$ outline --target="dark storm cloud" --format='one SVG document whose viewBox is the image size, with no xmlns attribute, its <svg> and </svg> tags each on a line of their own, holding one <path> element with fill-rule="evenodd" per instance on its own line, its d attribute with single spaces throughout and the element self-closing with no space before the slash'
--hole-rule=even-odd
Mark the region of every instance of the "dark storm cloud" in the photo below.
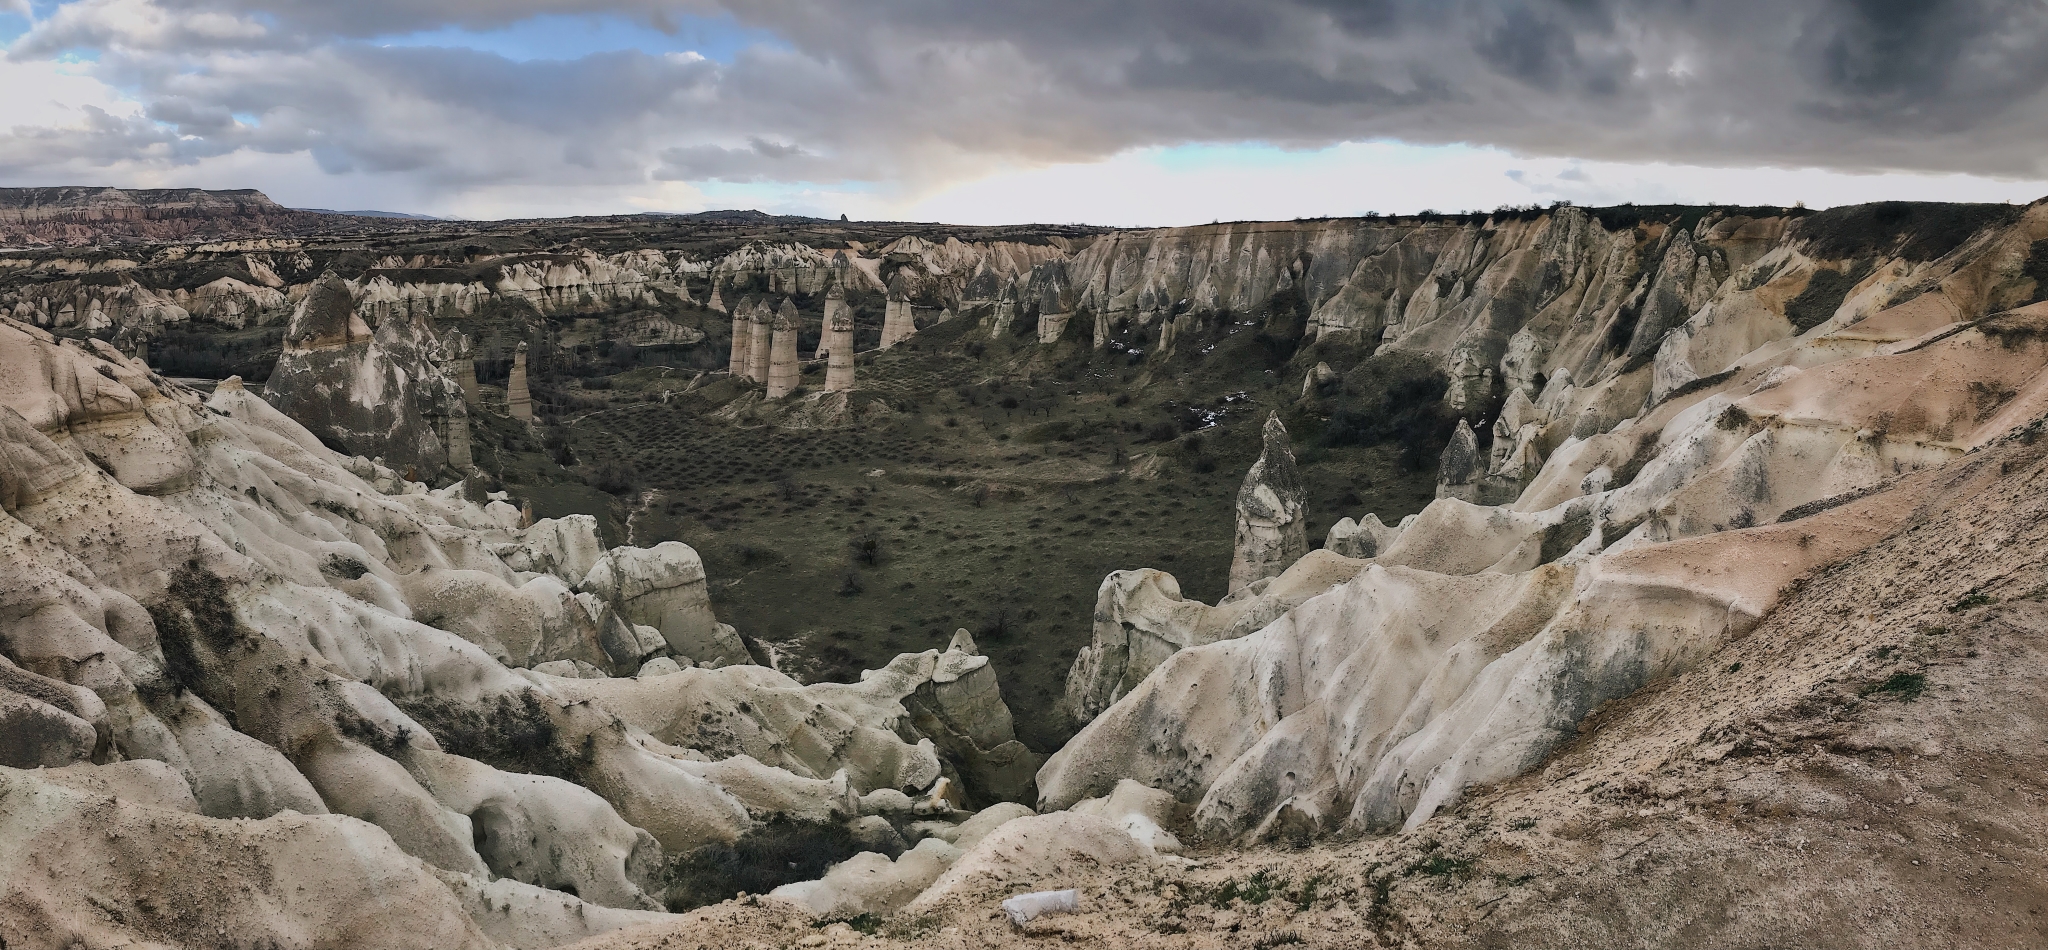
<svg viewBox="0 0 2048 950">
<path fill-rule="evenodd" d="M 1030 3 L 883 0 L 81 0 L 42 22 L 11 51 L 18 60 L 84 47 L 101 50 L 101 73 L 141 95 L 154 127 L 91 132 L 77 154 L 98 154 L 128 140 L 179 161 L 235 149 L 313 152 L 327 169 L 400 172 L 444 183 L 667 180 L 912 182 L 965 173 L 998 162 L 1092 160 L 1131 147 L 1256 139 L 1299 148 L 1381 136 L 1423 143 L 1461 142 L 1577 158 L 2039 176 L 2048 173 L 2048 5 L 2036 0 L 1274 0 L 1034 0 Z M 776 37 L 725 63 L 628 51 L 557 62 L 520 62 L 462 49 L 380 48 L 364 39 L 445 26 L 487 30 L 539 14 L 610 14 L 662 28 L 705 16 Z"/>
</svg>

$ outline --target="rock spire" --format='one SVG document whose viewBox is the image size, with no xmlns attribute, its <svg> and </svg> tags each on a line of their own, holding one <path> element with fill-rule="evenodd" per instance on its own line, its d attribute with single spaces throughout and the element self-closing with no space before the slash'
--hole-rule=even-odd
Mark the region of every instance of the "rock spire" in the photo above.
<svg viewBox="0 0 2048 950">
<path fill-rule="evenodd" d="M 903 275 L 899 274 L 890 281 L 880 347 L 885 349 L 893 346 L 915 334 L 915 327 L 912 308 Z"/>
<path fill-rule="evenodd" d="M 1237 497 L 1235 549 L 1228 587 L 1233 593 L 1259 580 L 1276 576 L 1307 553 L 1304 504 L 1305 492 L 1291 449 L 1289 435 L 1274 412 L 1263 426 L 1264 447 L 1261 456 L 1251 468 Z"/>
<path fill-rule="evenodd" d="M 745 377 L 748 370 L 751 348 L 751 325 L 746 301 L 742 303 L 732 311 L 731 350 L 729 364 L 729 374 L 735 378 Z"/>
<path fill-rule="evenodd" d="M 772 337 L 766 396 L 771 399 L 786 396 L 797 388 L 800 378 L 798 347 L 798 336 L 801 318 L 792 301 L 786 297 L 781 304 L 772 323 Z"/>
<path fill-rule="evenodd" d="M 508 411 L 512 418 L 524 422 L 532 422 L 534 418 L 531 396 L 528 383 L 528 345 L 523 341 L 518 344 L 507 386 Z"/>
<path fill-rule="evenodd" d="M 827 353 L 828 364 L 825 387 L 827 392 L 848 392 L 855 388 L 855 371 L 854 324 L 851 312 L 845 303 L 843 292 L 836 287 L 827 299 L 825 322 L 820 348 Z"/>
<path fill-rule="evenodd" d="M 766 303 L 750 299 L 744 306 L 748 312 L 750 345 L 747 372 L 748 379 L 764 384 L 767 380 L 771 361 L 772 329 L 772 313 Z"/>
</svg>

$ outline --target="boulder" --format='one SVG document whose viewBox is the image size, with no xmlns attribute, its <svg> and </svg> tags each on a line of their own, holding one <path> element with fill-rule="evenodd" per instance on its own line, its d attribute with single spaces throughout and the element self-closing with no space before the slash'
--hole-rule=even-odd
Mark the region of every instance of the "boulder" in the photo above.
<svg viewBox="0 0 2048 950">
<path fill-rule="evenodd" d="M 656 628 L 671 650 L 700 664 L 745 662 L 749 655 L 744 644 L 730 629 L 719 624 L 711 611 L 706 577 L 700 556 L 686 544 L 671 541 L 647 549 L 624 547 L 612 549 L 591 568 L 578 587 L 612 606 L 627 622 Z"/>
</svg>

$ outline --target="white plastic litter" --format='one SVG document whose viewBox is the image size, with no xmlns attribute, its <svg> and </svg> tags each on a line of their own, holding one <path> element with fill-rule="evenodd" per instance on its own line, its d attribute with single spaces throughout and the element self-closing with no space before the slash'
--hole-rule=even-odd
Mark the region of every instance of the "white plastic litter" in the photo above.
<svg viewBox="0 0 2048 950">
<path fill-rule="evenodd" d="M 1002 902 L 1001 907 L 1013 925 L 1021 926 L 1042 915 L 1065 913 L 1075 913 L 1079 911 L 1079 895 L 1077 890 L 1065 890 L 1030 893 L 1016 896 Z"/>
</svg>

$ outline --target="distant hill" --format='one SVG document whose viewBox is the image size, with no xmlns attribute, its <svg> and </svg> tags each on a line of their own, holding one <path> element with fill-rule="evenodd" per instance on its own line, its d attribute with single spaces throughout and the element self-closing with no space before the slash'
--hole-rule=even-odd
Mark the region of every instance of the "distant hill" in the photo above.
<svg viewBox="0 0 2048 950">
<path fill-rule="evenodd" d="M 358 210 L 338 211 L 327 209 L 295 209 L 320 214 L 340 215 L 350 217 L 379 218 L 430 221 L 451 220 L 439 216 L 376 210 Z"/>
<path fill-rule="evenodd" d="M 136 189 L 84 186 L 0 188 L 0 245 L 68 245 L 225 238 L 364 230 L 375 217 L 286 208 L 258 190 Z M 387 221 L 410 219 L 410 215 L 380 218 Z"/>
</svg>

